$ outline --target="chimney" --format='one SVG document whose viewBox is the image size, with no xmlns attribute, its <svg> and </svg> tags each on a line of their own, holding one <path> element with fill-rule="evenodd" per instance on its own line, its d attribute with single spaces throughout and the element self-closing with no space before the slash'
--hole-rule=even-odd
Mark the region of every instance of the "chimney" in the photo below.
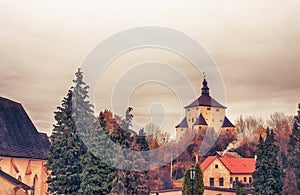
<svg viewBox="0 0 300 195">
<path fill-rule="evenodd" d="M 254 155 L 255 162 L 257 159 L 257 155 Z"/>
</svg>

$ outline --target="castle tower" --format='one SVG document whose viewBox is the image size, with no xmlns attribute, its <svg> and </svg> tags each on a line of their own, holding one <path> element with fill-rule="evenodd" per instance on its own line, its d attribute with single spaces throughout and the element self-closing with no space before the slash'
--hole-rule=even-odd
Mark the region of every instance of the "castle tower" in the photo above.
<svg viewBox="0 0 300 195">
<path fill-rule="evenodd" d="M 185 133 L 189 130 L 193 130 L 200 131 L 204 128 L 208 128 L 209 127 L 213 128 L 217 131 L 220 130 L 216 128 L 222 127 L 222 131 L 231 130 L 235 128 L 235 127 L 229 120 L 225 115 L 226 107 L 222 105 L 210 96 L 209 90 L 208 83 L 205 78 L 202 83 L 201 96 L 194 101 L 190 104 L 185 107 L 185 117 L 176 127 L 176 141 L 180 141 Z"/>
</svg>

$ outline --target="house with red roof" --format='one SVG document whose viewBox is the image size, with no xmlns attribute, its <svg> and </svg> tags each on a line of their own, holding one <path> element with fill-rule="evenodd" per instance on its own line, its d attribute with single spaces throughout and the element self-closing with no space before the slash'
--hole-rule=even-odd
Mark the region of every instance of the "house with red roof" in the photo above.
<svg viewBox="0 0 300 195">
<path fill-rule="evenodd" d="M 252 174 L 255 169 L 255 162 L 256 162 L 254 158 L 247 158 L 227 157 L 213 156 L 209 156 L 200 165 L 203 173 L 203 177 L 204 185 L 207 190 L 212 189 L 217 190 L 224 191 L 224 189 L 233 189 L 232 191 L 234 192 L 235 185 L 238 181 L 241 182 L 247 186 L 251 185 L 253 181 Z M 208 194 L 210 193 L 205 193 Z"/>
</svg>

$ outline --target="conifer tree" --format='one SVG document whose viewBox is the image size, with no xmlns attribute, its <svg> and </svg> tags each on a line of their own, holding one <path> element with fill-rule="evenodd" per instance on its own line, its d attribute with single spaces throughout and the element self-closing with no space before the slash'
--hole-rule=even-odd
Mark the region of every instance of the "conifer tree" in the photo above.
<svg viewBox="0 0 300 195">
<path fill-rule="evenodd" d="M 203 174 L 199 164 L 197 162 L 195 169 L 195 195 L 202 195 L 204 192 Z"/>
<path fill-rule="evenodd" d="M 192 184 L 190 178 L 190 173 L 189 169 L 187 169 L 184 176 L 184 181 L 182 191 L 182 195 L 192 195 Z"/>
<path fill-rule="evenodd" d="M 46 168 L 51 171 L 51 176 L 46 180 L 49 185 L 48 191 L 52 194 L 77 194 L 81 182 L 80 178 L 80 174 L 82 171 L 81 160 L 81 156 L 86 152 L 86 148 L 75 132 L 75 123 L 72 115 L 73 111 L 72 102 L 73 92 L 70 90 L 67 95 L 63 100 L 62 105 L 57 108 L 59 110 L 55 112 L 55 117 L 56 123 L 50 137 L 51 143 L 47 160 Z"/>
<path fill-rule="evenodd" d="M 261 136 L 258 146 L 257 153 L 256 169 L 253 174 L 254 184 L 253 182 L 254 190 L 254 194 L 267 194 L 265 195 L 281 194 L 283 183 L 283 172 L 279 166 L 277 156 L 278 158 L 278 146 L 275 145 L 275 140 L 273 130 L 270 131 L 267 127 L 267 136 L 264 142 Z"/>
<path fill-rule="evenodd" d="M 81 195 L 100 194 L 108 194 L 111 189 L 111 184 L 114 174 L 114 170 L 111 166 L 109 159 L 110 149 L 108 142 L 107 132 L 102 128 L 99 122 L 96 122 L 94 130 L 89 132 L 86 137 L 89 141 L 87 144 L 88 148 L 88 152 L 83 156 L 82 161 L 84 167 L 83 172 L 81 176 L 81 187 L 79 191 Z"/>
<path fill-rule="evenodd" d="M 253 180 L 254 194 L 258 194 L 263 191 L 264 186 L 265 182 L 266 170 L 266 157 L 264 151 L 264 141 L 261 135 L 260 135 L 259 139 L 259 143 L 258 143 L 256 152 L 255 153 L 257 157 L 256 164 L 256 168 L 253 174 Z"/>
<path fill-rule="evenodd" d="M 298 189 L 300 189 L 300 102 L 298 105 L 298 114 L 299 115 L 295 116 L 294 121 L 292 132 L 291 136 L 290 134 L 290 139 L 288 149 L 288 158 L 290 166 L 293 168 L 294 173 L 296 177 Z"/>
<path fill-rule="evenodd" d="M 282 195 L 289 195 L 300 194 L 300 192 L 297 185 L 296 178 L 296 177 L 292 168 L 289 166 L 286 170 L 286 171 L 283 189 L 282 191 Z"/>
<path fill-rule="evenodd" d="M 237 188 L 236 195 L 247 195 L 246 188 L 245 190 L 245 185 L 240 182 L 238 182 L 238 187 Z"/>
<path fill-rule="evenodd" d="M 46 166 L 51 172 L 51 177 L 49 177 L 47 181 L 49 185 L 49 192 L 53 194 L 77 194 L 81 184 L 81 174 L 83 169 L 81 159 L 86 152 L 87 149 L 82 140 L 93 127 L 93 122 L 95 118 L 93 114 L 92 106 L 89 102 L 88 97 L 88 86 L 83 81 L 83 76 L 81 71 L 79 68 L 75 75 L 74 85 L 68 93 L 62 104 L 55 113 L 55 118 L 56 122 L 50 138 L 51 142 L 50 151 L 47 159 L 48 161 Z"/>
</svg>

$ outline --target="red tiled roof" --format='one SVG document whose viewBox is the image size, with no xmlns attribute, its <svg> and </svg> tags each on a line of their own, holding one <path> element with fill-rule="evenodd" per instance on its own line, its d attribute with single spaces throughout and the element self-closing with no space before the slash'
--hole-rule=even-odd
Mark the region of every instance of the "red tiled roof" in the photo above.
<svg viewBox="0 0 300 195">
<path fill-rule="evenodd" d="M 202 171 L 203 173 L 209 165 L 217 158 L 219 157 L 216 156 L 210 156 L 208 157 L 202 162 L 200 166 Z"/>
<path fill-rule="evenodd" d="M 256 162 L 254 158 L 219 158 L 219 159 L 230 172 L 234 174 L 241 173 L 253 173 L 255 169 L 255 162 Z"/>
<path fill-rule="evenodd" d="M 201 168 L 203 172 L 204 172 L 215 159 L 219 159 L 222 163 L 230 172 L 230 173 L 235 174 L 249 173 L 251 174 L 254 172 L 255 168 L 255 159 L 253 158 L 227 158 L 225 157 L 221 158 L 217 156 L 209 156 L 209 157 L 205 159 L 203 163 L 201 163 Z"/>
</svg>

